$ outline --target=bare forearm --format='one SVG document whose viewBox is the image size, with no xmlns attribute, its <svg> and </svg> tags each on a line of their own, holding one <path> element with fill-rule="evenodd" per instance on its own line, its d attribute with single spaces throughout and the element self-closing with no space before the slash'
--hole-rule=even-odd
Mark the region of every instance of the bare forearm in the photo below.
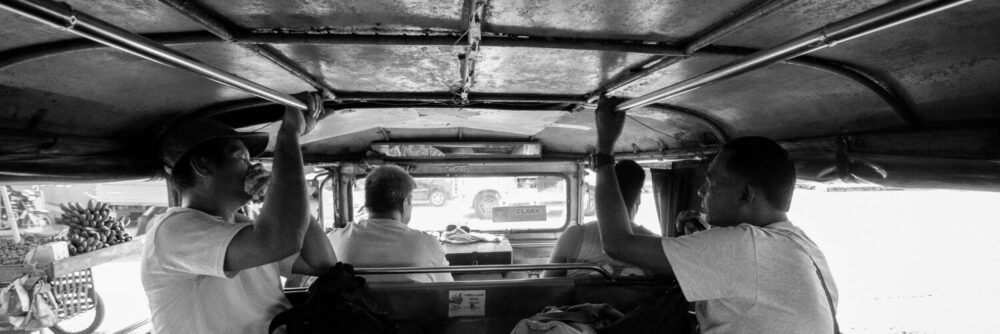
<svg viewBox="0 0 1000 334">
<path fill-rule="evenodd" d="M 548 264 L 554 264 L 565 263 L 568 261 L 562 253 L 561 255 L 561 245 L 557 244 L 557 245 L 549 259 Z M 567 270 L 544 270 L 541 276 L 544 277 L 562 277 L 567 275 Z"/>
<path fill-rule="evenodd" d="M 632 235 L 629 216 L 622 196 L 619 190 L 613 166 L 605 166 L 598 171 L 595 198 L 597 215 L 602 243 L 606 252 L 613 257 L 617 250 L 625 246 Z"/>
<path fill-rule="evenodd" d="M 301 151 L 299 147 L 298 130 L 283 124 L 279 131 L 275 147 L 271 181 L 260 216 L 257 221 L 257 226 L 268 241 L 280 243 L 296 251 L 300 249 L 307 230 L 309 219 L 307 198 Z"/>
<path fill-rule="evenodd" d="M 302 259 L 313 269 L 316 275 L 322 274 L 329 268 L 333 267 L 336 263 L 336 257 L 333 249 L 322 228 L 318 222 L 311 219 L 305 237 L 301 254 Z"/>
</svg>

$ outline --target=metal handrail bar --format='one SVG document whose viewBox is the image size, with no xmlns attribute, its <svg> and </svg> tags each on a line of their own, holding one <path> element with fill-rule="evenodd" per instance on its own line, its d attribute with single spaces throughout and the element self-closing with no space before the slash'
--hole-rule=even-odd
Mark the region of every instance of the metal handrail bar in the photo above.
<svg viewBox="0 0 1000 334">
<path fill-rule="evenodd" d="M 244 91 L 271 101 L 303 110 L 308 108 L 305 103 L 293 97 L 236 75 L 206 64 L 185 54 L 86 14 L 74 10 L 67 5 L 47 0 L 12 0 L 0 2 L 0 8 L 64 30 L 126 52 L 163 64 L 177 67 L 190 71 L 227 86 Z"/>
<path fill-rule="evenodd" d="M 655 91 L 645 95 L 628 100 L 618 106 L 617 110 L 622 111 L 647 105 L 718 82 L 718 81 L 831 46 L 839 43 L 935 13 L 972 1 L 973 0 L 902 0 L 892 2 L 854 16 L 827 25 L 768 49 L 763 50 L 739 60 L 686 80 Z"/>
<path fill-rule="evenodd" d="M 269 45 L 239 43 L 238 36 L 244 29 L 231 22 L 224 17 L 194 1 L 180 0 L 159 0 L 157 1 L 171 8 L 196 22 L 212 34 L 228 42 L 235 43 L 252 52 L 270 61 L 292 75 L 298 78 L 324 94 L 327 98 L 332 100 L 336 98 L 333 87 L 312 75 L 298 64 L 280 51 Z"/>
<path fill-rule="evenodd" d="M 713 26 L 709 30 L 699 34 L 683 47 L 683 56 L 655 56 L 644 62 L 637 72 L 630 71 L 620 76 L 610 83 L 588 94 L 588 102 L 592 103 L 603 95 L 612 94 L 619 90 L 662 70 L 672 66 L 688 58 L 697 51 L 736 32 L 740 32 L 742 28 L 779 11 L 798 0 L 768 0 L 764 2 L 757 2 L 752 7 Z"/>
<path fill-rule="evenodd" d="M 355 268 L 354 272 L 359 275 L 376 275 L 399 274 L 426 273 L 464 273 L 487 272 L 523 271 L 542 270 L 565 270 L 574 269 L 595 271 L 608 280 L 613 280 L 612 275 L 602 267 L 591 264 L 583 263 L 560 263 L 556 264 L 532 264 L 510 265 L 471 265 L 439 267 L 405 267 L 383 268 Z"/>
</svg>

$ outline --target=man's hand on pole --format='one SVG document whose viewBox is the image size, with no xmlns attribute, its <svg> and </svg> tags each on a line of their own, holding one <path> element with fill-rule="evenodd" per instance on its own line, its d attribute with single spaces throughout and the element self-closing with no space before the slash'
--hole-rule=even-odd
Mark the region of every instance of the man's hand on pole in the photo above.
<svg viewBox="0 0 1000 334">
<path fill-rule="evenodd" d="M 622 132 L 626 116 L 626 112 L 619 112 L 615 110 L 618 105 L 626 100 L 616 97 L 610 97 L 604 99 L 599 102 L 597 110 L 595 112 L 595 121 L 597 129 L 597 153 L 606 154 L 612 154 L 614 151 L 614 145 L 618 138 Z"/>
<path fill-rule="evenodd" d="M 295 108 L 286 106 L 284 112 L 282 119 L 282 123 L 281 127 L 293 132 L 300 136 L 305 134 L 305 133 L 308 128 L 307 123 L 307 119 L 305 116 L 305 111 L 300 110 Z"/>
</svg>

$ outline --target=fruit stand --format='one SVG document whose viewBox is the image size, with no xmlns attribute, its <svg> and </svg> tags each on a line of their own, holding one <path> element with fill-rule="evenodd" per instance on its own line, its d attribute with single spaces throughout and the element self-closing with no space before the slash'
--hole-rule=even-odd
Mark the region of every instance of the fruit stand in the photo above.
<svg viewBox="0 0 1000 334">
<path fill-rule="evenodd" d="M 0 238 L 0 286 L 6 287 L 13 283 L 31 282 L 30 288 L 26 285 L 18 289 L 31 291 L 31 301 L 18 303 L 16 294 L 8 292 L 0 302 L 20 306 L 23 310 L 13 307 L 4 308 L 7 313 L 0 316 L 13 318 L 19 316 L 30 318 L 35 311 L 35 289 L 44 289 L 47 296 L 51 296 L 52 311 L 58 318 L 49 329 L 55 333 L 91 333 L 102 323 L 104 314 L 101 299 L 94 289 L 94 280 L 90 268 L 137 254 L 142 251 L 143 237 L 133 239 L 125 230 L 127 221 L 118 217 L 102 203 L 90 202 L 85 206 L 78 203 L 62 205 L 63 215 L 58 224 L 40 233 L 23 233 L 15 227 L 10 231 L 2 231 L 5 238 Z M 93 310 L 94 319 L 86 321 L 81 330 L 71 330 L 61 328 L 62 321 Z M 0 328 L 36 330 L 39 325 L 35 323 L 28 326 L 9 326 L 16 322 L 12 321 Z"/>
</svg>

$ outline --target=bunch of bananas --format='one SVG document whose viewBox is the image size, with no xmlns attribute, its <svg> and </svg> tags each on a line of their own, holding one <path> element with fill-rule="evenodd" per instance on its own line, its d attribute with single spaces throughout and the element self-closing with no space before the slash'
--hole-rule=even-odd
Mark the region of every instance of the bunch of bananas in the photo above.
<svg viewBox="0 0 1000 334">
<path fill-rule="evenodd" d="M 70 255 L 77 255 L 132 240 L 131 236 L 125 231 L 125 227 L 130 222 L 126 219 L 113 215 L 107 203 L 95 202 L 91 199 L 85 207 L 79 203 L 59 205 L 63 211 L 61 222 L 70 227 L 67 237 L 70 243 L 69 248 Z"/>
</svg>

